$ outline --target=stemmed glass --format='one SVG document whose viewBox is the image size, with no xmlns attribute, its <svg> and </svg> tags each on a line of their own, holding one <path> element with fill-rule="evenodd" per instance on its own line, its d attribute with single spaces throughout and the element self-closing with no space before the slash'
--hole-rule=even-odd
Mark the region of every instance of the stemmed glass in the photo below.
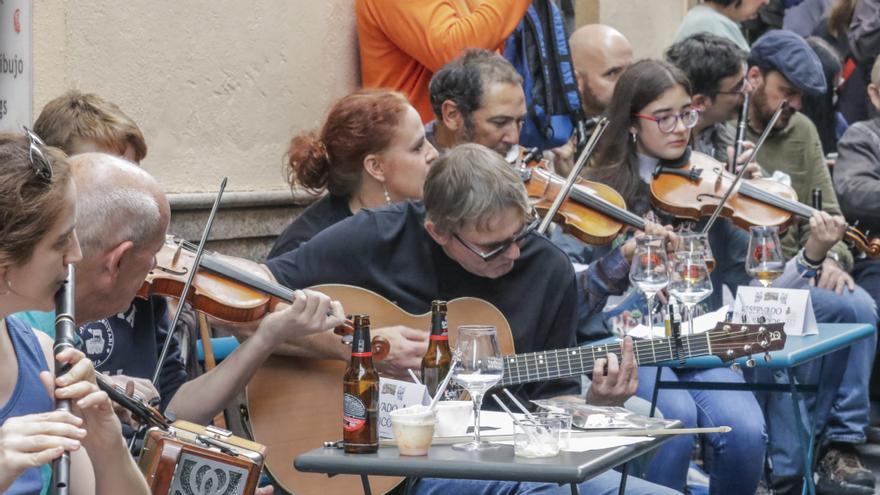
<svg viewBox="0 0 880 495">
<path fill-rule="evenodd" d="M 750 236 L 745 267 L 747 273 L 758 280 L 765 287 L 769 287 L 771 283 L 783 273 L 785 263 L 781 250 L 781 246 L 777 227 L 750 226 Z"/>
<path fill-rule="evenodd" d="M 500 381 L 503 375 L 503 362 L 497 341 L 496 328 L 492 326 L 458 326 L 457 351 L 459 362 L 454 370 L 453 380 L 467 390 L 473 401 L 475 422 L 474 427 L 474 442 L 453 445 L 454 449 L 469 451 L 480 451 L 499 447 L 499 445 L 480 440 L 480 411 L 483 398 L 485 393 Z"/>
<path fill-rule="evenodd" d="M 667 286 L 669 279 L 667 260 L 663 236 L 646 236 L 636 238 L 636 246 L 633 256 L 629 276 L 630 280 L 645 296 L 647 303 L 647 325 L 653 332 L 653 322 L 652 313 L 654 298 L 657 293 Z"/>
<path fill-rule="evenodd" d="M 670 295 L 677 298 L 685 307 L 689 326 L 689 335 L 693 335 L 693 309 L 695 305 L 709 296 L 713 290 L 711 279 L 702 253 L 694 252 L 676 252 L 673 264 L 671 280 L 668 288 Z"/>
<path fill-rule="evenodd" d="M 681 252 L 700 253 L 702 254 L 709 273 L 713 272 L 715 265 L 715 260 L 711 250 L 707 234 L 700 232 L 683 232 L 678 234 L 680 240 L 675 252 Z"/>
</svg>

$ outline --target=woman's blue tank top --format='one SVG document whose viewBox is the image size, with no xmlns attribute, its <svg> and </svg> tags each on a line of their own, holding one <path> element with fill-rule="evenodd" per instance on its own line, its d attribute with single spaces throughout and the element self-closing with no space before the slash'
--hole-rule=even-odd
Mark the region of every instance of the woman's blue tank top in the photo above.
<svg viewBox="0 0 880 495">
<path fill-rule="evenodd" d="M 46 359 L 38 340 L 32 329 L 15 317 L 6 317 L 6 326 L 18 363 L 18 375 L 15 387 L 9 401 L 0 408 L 0 425 L 12 417 L 45 412 L 53 409 L 54 405 L 45 387 L 39 378 L 39 372 L 48 370 Z M 42 479 L 39 467 L 25 470 L 7 490 L 3 495 L 32 495 L 41 493 Z"/>
</svg>

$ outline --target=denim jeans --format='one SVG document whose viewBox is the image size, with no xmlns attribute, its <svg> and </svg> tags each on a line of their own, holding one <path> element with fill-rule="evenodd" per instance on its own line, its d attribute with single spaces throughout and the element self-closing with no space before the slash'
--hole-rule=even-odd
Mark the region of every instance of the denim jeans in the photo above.
<svg viewBox="0 0 880 495">
<path fill-rule="evenodd" d="M 869 338 L 860 340 L 845 348 L 794 368 L 793 375 L 798 383 L 819 385 L 817 394 L 804 394 L 800 410 L 800 418 L 795 417 L 789 394 L 766 392 L 756 394 L 766 416 L 769 436 L 768 455 L 772 469 L 771 479 L 803 476 L 804 454 L 798 436 L 802 418 L 809 418 L 821 445 L 828 442 L 861 443 L 865 441 L 864 427 L 868 425 L 870 406 L 867 386 L 872 369 L 877 337 L 876 332 Z M 817 321 L 824 323 L 875 323 L 876 315 L 873 299 L 859 286 L 852 292 L 845 290 L 843 295 L 811 286 L 810 293 Z M 745 372 L 748 381 L 787 383 L 785 371 L 756 368 Z"/>
<path fill-rule="evenodd" d="M 662 410 L 665 418 L 682 420 L 683 427 L 699 427 L 732 426 L 732 432 L 707 434 L 705 438 L 711 450 L 711 462 L 709 468 L 711 494 L 734 494 L 755 493 L 762 472 L 766 438 L 764 420 L 759 406 L 752 392 L 708 390 L 675 390 L 665 389 L 659 391 L 657 407 Z M 659 449 L 648 469 L 646 480 L 675 489 L 684 490 L 694 442 L 693 435 L 680 435 L 672 438 Z M 694 370 L 679 370 L 668 368 L 640 367 L 638 395 L 650 401 L 653 392 L 657 370 L 662 369 L 661 376 L 664 381 L 713 382 L 744 383 L 743 377 L 726 367 Z"/>
<path fill-rule="evenodd" d="M 446 495 L 450 494 L 463 495 L 568 495 L 572 492 L 569 485 L 561 485 L 549 483 L 450 479 L 426 478 L 418 481 L 413 492 L 417 495 Z M 621 476 L 617 471 L 609 470 L 593 478 L 583 482 L 579 486 L 579 492 L 584 495 L 613 495 L 618 493 Z M 673 495 L 681 493 L 632 476 L 627 477 L 626 493 L 633 495 Z"/>
</svg>

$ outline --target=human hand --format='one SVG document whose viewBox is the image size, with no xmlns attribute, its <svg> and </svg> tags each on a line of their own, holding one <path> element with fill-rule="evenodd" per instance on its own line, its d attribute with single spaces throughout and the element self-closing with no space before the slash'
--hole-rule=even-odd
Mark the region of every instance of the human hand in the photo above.
<svg viewBox="0 0 880 495">
<path fill-rule="evenodd" d="M 25 470 L 46 464 L 59 457 L 65 450 L 72 451 L 79 449 L 87 431 L 82 428 L 83 420 L 70 413 L 61 411 L 42 413 L 8 418 L 0 428 L 0 492 L 6 490 Z"/>
<path fill-rule="evenodd" d="M 646 235 L 663 237 L 667 252 L 670 253 L 674 251 L 679 242 L 679 238 L 674 232 L 672 226 L 668 225 L 664 226 L 651 221 L 645 220 L 645 228 L 644 232 L 639 232 L 620 247 L 621 252 L 627 262 L 631 262 L 636 246 L 636 239 Z"/>
<path fill-rule="evenodd" d="M 756 162 L 749 163 L 751 157 L 754 152 L 755 144 L 750 141 L 744 141 L 741 154 L 739 156 L 736 161 L 736 170 L 737 174 L 741 170 L 744 165 L 747 169 L 743 173 L 743 179 L 759 179 L 763 177 L 760 166 Z M 727 149 L 728 162 L 729 164 L 734 154 L 734 150 L 733 146 L 728 146 Z"/>
<path fill-rule="evenodd" d="M 373 330 L 372 335 L 381 336 L 390 343 L 390 351 L 386 358 L 376 363 L 376 368 L 384 375 L 396 378 L 408 378 L 407 369 L 420 369 L 423 356 L 427 350 L 429 338 L 429 332 L 402 326 L 393 326 Z"/>
<path fill-rule="evenodd" d="M 292 339 L 322 332 L 337 327 L 345 322 L 345 314 L 340 302 L 331 300 L 326 294 L 307 289 L 294 291 L 293 303 L 266 316 L 257 328 L 256 335 L 262 335 L 269 339 L 270 344 L 274 347 Z"/>
<path fill-rule="evenodd" d="M 602 406 L 619 406 L 636 392 L 638 385 L 638 375 L 634 352 L 634 345 L 631 337 L 625 337 L 621 344 L 622 364 L 619 365 L 617 357 L 614 353 L 609 353 L 606 358 L 597 359 L 594 366 L 591 385 L 587 394 L 586 403 Z"/>
<path fill-rule="evenodd" d="M 126 395 L 140 400 L 148 404 L 160 398 L 159 392 L 153 385 L 151 381 L 143 378 L 131 377 L 124 375 L 103 375 L 105 379 L 124 390 Z M 115 414 L 124 423 L 128 424 L 133 428 L 137 428 L 140 424 L 132 415 L 130 411 L 117 403 L 112 402 Z"/>
<path fill-rule="evenodd" d="M 68 347 L 55 356 L 56 361 L 70 365 L 70 369 L 61 376 L 53 379 L 52 375 L 45 371 L 40 373 L 40 379 L 57 400 L 69 400 L 72 413 L 82 419 L 82 428 L 88 432 L 81 442 L 89 452 L 90 457 L 114 450 L 106 448 L 116 442 L 123 446 L 121 427 L 109 398 L 96 384 L 95 371 L 92 363 L 82 352 Z"/>
<path fill-rule="evenodd" d="M 845 287 L 853 292 L 855 285 L 853 278 L 844 270 L 840 267 L 836 261 L 826 258 L 823 262 L 820 276 L 818 282 L 815 278 L 810 280 L 810 285 L 817 285 L 821 288 L 834 291 L 838 294 L 842 294 Z"/>
<path fill-rule="evenodd" d="M 846 224 L 844 218 L 840 216 L 833 216 L 823 211 L 816 211 L 809 220 L 810 229 L 810 235 L 804 247 L 804 253 L 809 259 L 814 260 L 824 259 L 827 253 L 836 243 L 842 239 L 846 231 Z"/>
<path fill-rule="evenodd" d="M 569 174 L 574 165 L 576 147 L 574 135 L 568 142 L 558 147 L 551 150 L 551 154 L 554 172 L 559 175 L 566 176 Z"/>
<path fill-rule="evenodd" d="M 258 487 L 255 492 L 255 495 L 273 495 L 274 493 L 274 488 L 272 485 L 268 485 L 263 487 Z"/>
</svg>

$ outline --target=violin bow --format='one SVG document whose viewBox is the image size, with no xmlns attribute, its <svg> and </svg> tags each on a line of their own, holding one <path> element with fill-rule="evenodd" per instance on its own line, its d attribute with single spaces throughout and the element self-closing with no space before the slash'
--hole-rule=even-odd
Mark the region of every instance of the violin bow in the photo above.
<svg viewBox="0 0 880 495">
<path fill-rule="evenodd" d="M 158 382 L 172 339 L 186 302 L 186 297 L 189 292 L 193 280 L 198 271 L 205 245 L 223 194 L 227 183 L 227 178 L 224 176 L 213 205 L 196 252 L 190 273 L 188 275 L 173 319 L 170 326 L 152 378 L 152 385 L 158 389 Z"/>
<path fill-rule="evenodd" d="M 703 228 L 702 233 L 707 234 L 718 217 L 722 209 L 741 179 L 747 167 L 755 160 L 759 150 L 763 145 L 776 123 L 787 104 L 787 100 L 783 100 L 777 108 L 763 131 L 748 160 L 736 175 L 730 186 L 713 212 L 709 220 Z M 735 163 L 737 156 L 734 156 L 733 162 Z"/>
<path fill-rule="evenodd" d="M 602 117 L 597 123 L 585 147 L 579 156 L 575 165 L 571 170 L 567 178 L 565 183 L 560 190 L 551 206 L 546 213 L 542 221 L 537 230 L 542 235 L 546 233 L 555 216 L 562 204 L 568 196 L 570 191 L 597 145 L 599 140 L 605 131 L 609 123 L 608 118 Z"/>
</svg>

